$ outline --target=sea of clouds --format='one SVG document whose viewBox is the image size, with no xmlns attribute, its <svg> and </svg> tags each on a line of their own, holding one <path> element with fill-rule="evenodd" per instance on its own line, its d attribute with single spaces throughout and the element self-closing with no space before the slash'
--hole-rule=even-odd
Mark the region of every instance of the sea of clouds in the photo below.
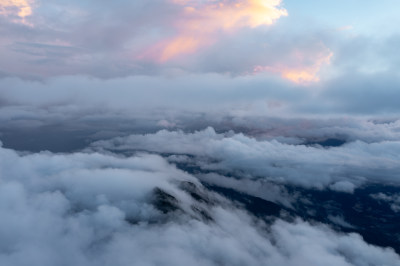
<svg viewBox="0 0 400 266">
<path fill-rule="evenodd" d="M 0 265 L 24 265 L 209 265 L 400 265 L 400 258 L 391 248 L 381 248 L 367 244 L 360 235 L 339 233 L 322 224 L 311 224 L 301 220 L 290 222 L 277 219 L 271 224 L 266 224 L 228 200 L 206 190 L 195 176 L 178 169 L 161 156 L 147 153 L 136 153 L 130 157 L 104 151 L 100 152 L 90 151 L 65 154 L 45 152 L 35 153 L 18 152 L 0 147 Z M 233 135 L 227 138 L 216 133 L 211 129 L 191 134 L 163 131 L 153 135 L 128 137 L 127 144 L 140 143 L 147 148 L 155 147 L 153 142 L 163 136 L 179 147 L 177 151 L 187 152 L 187 148 L 196 144 L 197 148 L 192 150 L 194 154 L 204 155 L 204 145 L 212 146 L 210 155 L 222 160 L 215 166 L 230 167 L 228 157 L 234 152 L 236 156 L 244 156 L 234 162 L 254 159 L 253 140 L 241 135 Z M 171 212 L 163 212 L 153 203 L 157 188 L 174 197 L 179 208 Z M 206 202 L 198 201 L 181 187 L 182 182 L 189 182 L 205 193 L 210 200 Z M 280 144 L 274 142 L 260 144 L 259 152 L 263 153 L 268 149 Z M 196 213 L 196 209 L 206 209 L 210 219 L 204 219 Z M 237 146 L 224 150 L 224 141 L 234 141 Z M 329 158 L 347 150 L 343 149 L 324 156 Z M 168 142 L 165 138 L 161 149 L 169 150 Z M 350 161 L 345 167 L 358 169 L 354 162 Z M 368 152 L 362 147 L 364 160 L 368 160 Z M 325 153 L 322 148 L 311 148 L 321 150 L 315 157 Z M 176 133 L 182 141 L 176 144 Z M 292 182 L 294 177 L 287 175 L 287 180 Z M 209 138 L 209 144 L 205 143 L 203 136 Z M 385 168 L 395 167 L 389 162 Z M 269 164 L 267 152 L 264 158 Z M 254 173 L 265 171 L 263 167 Z M 104 146 L 106 142 L 94 144 Z M 308 147 L 299 147 L 300 151 Z M 313 165 L 304 165 L 307 169 Z M 253 173 L 251 166 L 247 170 Z M 377 167 L 378 163 L 369 167 Z M 234 163 L 239 167 L 245 166 Z"/>
<path fill-rule="evenodd" d="M 187 158 L 204 170 L 213 171 L 220 171 L 237 175 L 241 178 L 258 179 L 299 185 L 311 188 L 324 188 L 328 187 L 335 190 L 350 192 L 356 187 L 368 182 L 378 182 L 399 184 L 400 160 L 400 144 L 399 140 L 373 142 L 369 143 L 362 141 L 353 141 L 337 147 L 323 147 L 319 145 L 295 145 L 283 143 L 275 140 L 258 140 L 240 133 L 236 134 L 232 132 L 217 134 L 214 129 L 210 127 L 204 130 L 187 133 L 180 131 L 171 131 L 163 130 L 153 134 L 133 135 L 95 142 L 93 146 L 98 148 L 110 150 L 142 150 L 180 155 L 187 155 L 196 156 L 195 160 Z M 208 161 L 213 158 L 213 162 Z"/>
</svg>

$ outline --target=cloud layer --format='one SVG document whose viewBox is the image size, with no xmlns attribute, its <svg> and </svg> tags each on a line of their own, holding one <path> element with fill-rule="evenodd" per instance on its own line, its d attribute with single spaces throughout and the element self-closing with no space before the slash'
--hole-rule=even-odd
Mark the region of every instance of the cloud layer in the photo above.
<svg viewBox="0 0 400 266">
<path fill-rule="evenodd" d="M 279 0 L 187 1 L 159 0 L 154 2 L 140 1 L 129 2 L 121 0 L 113 4 L 99 4 L 95 1 L 90 1 L 85 4 L 73 1 L 68 3 L 61 1 L 46 2 L 6 1 L 1 5 L 0 21 L 2 25 L 0 42 L 2 46 L 0 53 L 9 64 L 0 64 L 1 75 L 35 79 L 42 79 L 50 77 L 80 74 L 106 78 L 147 74 L 153 75 L 169 71 L 231 73 L 235 75 L 252 75 L 264 72 L 282 77 L 298 83 L 317 81 L 321 69 L 328 65 L 333 52 L 324 44 L 324 40 L 314 37 L 312 32 L 304 43 L 293 44 L 290 36 L 285 37 L 279 36 L 285 29 L 272 30 L 280 19 L 288 15 L 287 11 Z"/>
<path fill-rule="evenodd" d="M 373 246 L 366 242 L 398 248 L 397 235 L 380 239 L 369 231 L 390 233 L 394 213 L 399 211 L 400 161 L 400 71 L 398 22 L 397 0 L 368 1 L 363 7 L 343 0 L 321 4 L 314 1 L 246 0 L 164 0 L 68 1 L 0 0 L 0 138 L 5 143 L 0 152 L 0 265 L 26 266 L 111 265 L 333 265 L 337 266 L 400 265 L 400 259 L 393 249 Z M 358 227 L 333 203 L 324 200 L 324 218 L 318 220 L 307 202 L 311 198 L 306 193 L 318 194 L 320 198 L 331 195 L 339 202 L 346 197 L 354 202 L 349 215 L 365 210 L 360 217 L 368 217 L 372 205 L 386 208 L 387 212 Z M 213 185 L 279 207 L 282 212 L 274 217 L 262 217 L 232 196 L 211 192 Z M 362 191 L 366 206 L 359 207 L 354 199 L 362 186 L 373 183 L 391 188 L 381 192 L 378 185 Z M 325 225 L 313 221 L 330 223 L 335 230 L 359 231 L 366 239 L 355 233 L 340 233 Z M 310 222 L 289 216 L 296 213 Z"/>
<path fill-rule="evenodd" d="M 277 220 L 270 227 L 210 192 L 205 192 L 215 203 L 206 207 L 213 221 L 202 220 L 193 210 L 204 207 L 204 202 L 198 202 L 178 185 L 183 181 L 190 182 L 204 190 L 195 178 L 177 169 L 158 156 L 142 154 L 127 158 L 110 154 L 88 153 L 59 154 L 43 153 L 20 155 L 11 150 L 0 148 L 0 174 L 1 190 L 0 212 L 2 218 L 0 222 L 0 263 L 6 265 L 100 265 L 130 265 L 134 263 L 140 265 L 238 265 L 297 265 L 301 263 L 311 265 L 399 265 L 399 257 L 390 249 L 384 249 L 368 245 L 357 234 L 341 235 L 324 226 L 311 224 L 298 220 L 292 223 Z M 177 213 L 163 213 L 155 207 L 153 194 L 156 188 L 161 189 L 174 197 L 180 209 Z"/>
<path fill-rule="evenodd" d="M 212 127 L 205 130 L 192 133 L 174 132 L 163 130 L 154 134 L 134 135 L 94 143 L 94 147 L 104 148 L 108 150 L 143 150 L 155 152 L 196 156 L 192 163 L 196 164 L 204 170 L 219 171 L 239 176 L 240 178 L 263 179 L 270 181 L 294 184 L 322 189 L 328 187 L 335 190 L 350 191 L 365 182 L 379 182 L 400 184 L 398 174 L 399 170 L 400 141 L 382 141 L 374 143 L 367 143 L 360 141 L 355 141 L 339 147 L 325 148 L 318 146 L 292 145 L 281 143 L 275 140 L 269 141 L 260 141 L 242 134 L 229 133 L 225 134 L 217 134 Z"/>
<path fill-rule="evenodd" d="M 365 9 L 359 15 L 365 19 L 358 25 L 344 25 L 337 20 L 327 22 L 300 16 L 304 14 L 312 14 L 316 17 L 326 15 L 327 10 L 314 10 L 310 3 L 299 5 L 290 1 L 266 0 L 202 1 L 198 0 L 186 1 L 160 0 L 150 2 L 141 0 L 131 1 L 122 0 L 112 3 L 101 3 L 91 0 L 84 3 L 77 1 L 5 1 L 0 2 L 0 54 L 3 60 L 0 64 L 0 76 L 15 76 L 27 79 L 44 79 L 55 76 L 84 75 L 106 78 L 126 77 L 143 74 L 147 75 L 201 73 L 228 73 L 232 75 L 269 75 L 305 86 L 310 86 L 344 76 L 353 80 L 360 74 L 393 75 L 398 67 L 399 60 L 395 52 L 398 45 L 398 33 L 386 25 L 387 34 L 383 36 L 371 28 L 372 34 L 357 29 L 374 21 L 378 24 L 382 20 L 371 18 Z M 370 2 L 371 7 L 382 8 L 390 3 L 386 1 L 380 5 Z M 352 11 L 345 9 L 343 16 Z"/>
</svg>

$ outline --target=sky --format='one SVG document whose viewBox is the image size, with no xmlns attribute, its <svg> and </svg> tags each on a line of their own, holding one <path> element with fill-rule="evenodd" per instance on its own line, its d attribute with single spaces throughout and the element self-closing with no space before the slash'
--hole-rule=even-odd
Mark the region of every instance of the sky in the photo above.
<svg viewBox="0 0 400 266">
<path fill-rule="evenodd" d="M 86 109 L 106 108 L 127 113 L 138 112 L 133 105 L 143 105 L 152 110 L 165 109 L 178 112 L 259 113 L 270 116 L 283 115 L 331 115 L 397 116 L 399 109 L 397 104 L 400 60 L 397 51 L 400 38 L 397 26 L 396 1 L 337 1 L 333 2 L 260 0 L 202 1 L 157 0 L 153 1 L 121 1 L 99 4 L 95 1 L 63 1 L 3 0 L 0 11 L 0 54 L 2 59 L 0 63 L 0 102 L 4 108 L 22 105 L 37 109 L 39 105 L 79 105 L 84 102 Z"/>
<path fill-rule="evenodd" d="M 131 265 L 134 260 L 142 265 L 399 265 L 399 255 L 393 247 L 375 246 L 366 240 L 341 216 L 330 217 L 348 229 L 342 233 L 330 225 L 298 218 L 285 219 L 285 214 L 269 219 L 258 218 L 242 205 L 209 189 L 216 186 L 260 198 L 291 210 L 297 201 L 305 202 L 295 190 L 338 193 L 351 197 L 360 189 L 377 184 L 391 188 L 394 192 L 376 191 L 368 197 L 391 210 L 390 217 L 397 217 L 400 207 L 400 168 L 400 29 L 400 2 L 396 0 L 338 0 L 334 1 L 288 0 L 149 0 L 82 1 L 72 0 L 0 0 L 0 218 L 0 264 L 17 266 L 30 265 Z M 160 208 L 160 202 L 172 205 L 173 211 Z"/>
</svg>

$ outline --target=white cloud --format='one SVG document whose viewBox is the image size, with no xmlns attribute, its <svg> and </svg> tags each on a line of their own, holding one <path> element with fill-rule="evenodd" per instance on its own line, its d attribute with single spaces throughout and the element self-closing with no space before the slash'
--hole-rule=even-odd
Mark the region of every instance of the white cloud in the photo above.
<svg viewBox="0 0 400 266">
<path fill-rule="evenodd" d="M 163 130 L 154 134 L 138 135 L 132 135 L 94 143 L 94 147 L 118 150 L 147 150 L 147 151 L 194 155 L 198 157 L 195 163 L 205 170 L 228 172 L 243 178 L 258 178 L 270 181 L 295 184 L 307 187 L 322 188 L 329 186 L 333 189 L 350 192 L 358 185 L 371 181 L 400 183 L 397 174 L 400 170 L 399 165 L 400 141 L 385 141 L 374 143 L 368 143 L 360 141 L 351 142 L 339 147 L 325 148 L 317 146 L 293 145 L 281 143 L 275 140 L 267 141 L 258 140 L 244 135 L 231 133 L 223 134 L 216 133 L 212 127 L 192 133 L 185 133 L 181 131 L 169 131 Z M 201 160 L 205 157 L 212 160 L 207 161 Z"/>
<path fill-rule="evenodd" d="M 329 188 L 336 191 L 349 193 L 353 193 L 356 186 L 352 183 L 347 181 L 341 181 L 334 183 L 329 186 Z"/>
<path fill-rule="evenodd" d="M 22 155 L 8 149 L 0 148 L 0 260 L 0 264 L 17 266 L 28 265 L 97 265 L 166 265 L 297 265 L 301 263 L 309 265 L 384 265 L 399 265 L 399 256 L 392 250 L 368 245 L 357 234 L 341 235 L 321 225 L 312 225 L 300 220 L 290 223 L 278 220 L 270 227 L 209 192 L 205 192 L 214 201 L 214 205 L 197 202 L 179 187 L 179 181 L 190 181 L 202 188 L 195 178 L 177 169 L 158 156 L 144 154 L 126 158 L 110 154 L 89 153 L 55 154 L 46 152 Z M 152 192 L 156 186 L 174 196 L 183 212 L 177 215 L 160 213 L 152 203 Z M 207 209 L 213 220 L 208 222 L 195 216 L 190 206 Z"/>
<path fill-rule="evenodd" d="M 389 204 L 391 209 L 395 212 L 400 212 L 400 194 L 396 193 L 389 195 L 382 193 L 378 193 L 376 194 L 372 194 L 371 197 L 379 201 L 381 201 L 385 202 Z"/>
</svg>

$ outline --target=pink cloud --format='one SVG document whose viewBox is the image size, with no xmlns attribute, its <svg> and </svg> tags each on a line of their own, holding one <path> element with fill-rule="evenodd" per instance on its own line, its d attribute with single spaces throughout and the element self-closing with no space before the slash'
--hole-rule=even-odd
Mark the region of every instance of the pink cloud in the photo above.
<svg viewBox="0 0 400 266">
<path fill-rule="evenodd" d="M 301 51 L 295 51 L 294 55 L 291 58 L 293 62 L 284 64 L 285 63 L 276 63 L 272 65 L 264 65 L 266 66 L 259 65 L 255 66 L 252 73 L 258 74 L 256 73 L 265 72 L 278 73 L 283 78 L 295 83 L 300 84 L 306 85 L 312 83 L 320 81 L 319 73 L 321 69 L 325 66 L 330 64 L 333 54 L 331 50 L 325 47 L 321 51 L 315 52 L 310 52 L 306 53 Z"/>
<path fill-rule="evenodd" d="M 30 0 L 0 0 L 0 15 L 11 17 L 13 22 L 19 23 L 28 24 L 26 21 L 26 17 L 30 16 L 32 13 L 32 1 Z"/>
<path fill-rule="evenodd" d="M 287 16 L 287 11 L 280 7 L 282 0 L 236 0 L 208 1 L 205 3 L 193 0 L 171 0 L 172 3 L 182 7 L 182 14 L 172 24 L 176 31 L 176 35 L 170 38 L 165 39 L 152 46 L 142 54 L 142 57 L 152 59 L 159 62 L 165 62 L 182 55 L 194 53 L 200 49 L 211 45 L 218 41 L 218 36 L 222 33 L 232 33 L 239 29 L 247 27 L 251 28 L 273 24 L 276 20 L 283 16 Z"/>
</svg>

